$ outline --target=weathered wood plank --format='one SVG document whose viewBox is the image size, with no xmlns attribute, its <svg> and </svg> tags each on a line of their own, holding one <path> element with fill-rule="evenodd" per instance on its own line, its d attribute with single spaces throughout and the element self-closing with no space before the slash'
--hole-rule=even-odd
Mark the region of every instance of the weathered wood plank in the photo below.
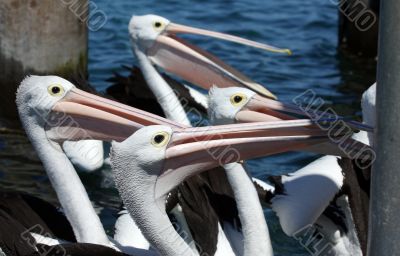
<svg viewBox="0 0 400 256">
<path fill-rule="evenodd" d="M 28 74 L 56 74 L 68 79 L 78 76 L 87 76 L 87 26 L 84 18 L 88 16 L 88 0 L 0 0 L 0 118 L 13 121 L 17 119 L 15 103 L 15 91 L 21 80 Z"/>
</svg>

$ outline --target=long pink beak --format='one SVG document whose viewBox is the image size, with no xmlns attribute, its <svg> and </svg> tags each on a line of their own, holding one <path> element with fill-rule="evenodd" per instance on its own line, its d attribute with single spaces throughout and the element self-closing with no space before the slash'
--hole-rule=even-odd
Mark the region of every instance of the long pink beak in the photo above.
<svg viewBox="0 0 400 256">
<path fill-rule="evenodd" d="M 175 128 L 167 147 L 162 171 L 156 185 L 156 196 L 162 196 L 169 192 L 172 188 L 188 177 L 202 171 L 221 165 L 283 152 L 303 149 L 326 141 L 328 137 L 327 133 L 317 129 L 312 129 L 314 124 L 309 120 L 295 120 L 291 121 L 266 122 L 243 124 L 238 124 L 196 128 Z M 366 147 L 363 143 L 358 143 L 352 147 L 361 149 Z"/>
<path fill-rule="evenodd" d="M 373 128 L 359 122 L 353 121 L 346 121 L 343 117 L 339 116 L 332 116 L 328 114 L 318 110 L 311 109 L 302 109 L 298 106 L 291 104 L 287 104 L 274 100 L 269 99 L 256 94 L 251 98 L 249 100 L 245 106 L 237 113 L 235 117 L 235 121 L 239 123 L 252 122 L 258 122 L 282 120 L 293 120 L 301 118 L 308 118 L 316 120 L 320 119 L 322 120 L 330 118 L 334 120 L 343 120 L 347 125 L 353 129 L 364 130 L 364 131 L 373 132 Z"/>
<path fill-rule="evenodd" d="M 56 141 L 92 139 L 108 141 L 114 140 L 119 141 L 123 141 L 137 130 L 144 126 L 153 125 L 166 125 L 177 128 L 184 128 L 184 126 L 164 118 L 114 101 L 91 94 L 78 89 L 74 88 L 60 101 L 54 106 L 47 122 L 46 129 L 46 133 L 49 139 Z"/>
<path fill-rule="evenodd" d="M 289 104 L 285 104 L 281 102 L 263 97 L 259 95 L 254 95 L 240 111 L 235 115 L 235 123 L 262 122 L 285 120 L 298 120 L 298 118 L 308 118 L 316 121 L 330 119 L 331 121 L 324 125 L 319 126 L 315 124 L 311 127 L 300 128 L 305 130 L 322 128 L 329 133 L 333 131 L 328 127 L 333 127 L 337 129 L 342 129 L 347 131 L 349 138 L 352 133 L 352 130 L 362 130 L 372 132 L 373 128 L 361 123 L 353 121 L 345 121 L 341 116 L 328 116 L 327 114 L 317 110 L 308 109 L 304 111 L 295 105 Z M 308 151 L 320 154 L 333 155 L 346 157 L 349 155 L 332 142 L 328 140 L 324 143 L 303 149 L 304 151 Z M 354 140 L 350 139 L 349 143 L 356 143 Z M 345 124 L 348 127 L 344 127 Z"/>
<path fill-rule="evenodd" d="M 272 46 L 256 42 L 227 34 L 170 23 L 166 28 L 163 34 L 159 35 L 152 47 L 147 50 L 146 54 L 153 63 L 161 67 L 167 71 L 177 75 L 183 79 L 208 90 L 214 85 L 221 87 L 239 86 L 248 88 L 266 97 L 276 99 L 276 96 L 263 86 L 255 82 L 237 70 L 225 63 L 215 56 L 177 37 L 176 34 L 181 33 L 188 33 L 212 37 L 242 44 L 264 50 L 281 53 L 291 54 L 290 50 L 286 49 L 282 49 Z"/>
</svg>

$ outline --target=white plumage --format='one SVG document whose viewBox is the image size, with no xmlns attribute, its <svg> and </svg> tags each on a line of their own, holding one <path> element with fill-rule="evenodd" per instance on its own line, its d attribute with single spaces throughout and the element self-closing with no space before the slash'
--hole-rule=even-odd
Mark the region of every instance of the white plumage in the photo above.
<svg viewBox="0 0 400 256">
<path fill-rule="evenodd" d="M 284 185 L 285 193 L 276 195 L 271 201 L 273 210 L 277 213 L 283 230 L 287 235 L 292 236 L 298 231 L 306 226 L 314 223 L 323 212 L 330 202 L 340 189 L 343 184 L 343 178 L 341 169 L 337 162 L 337 157 L 325 156 L 315 161 L 293 173 L 282 176 L 282 184 Z"/>
<path fill-rule="evenodd" d="M 331 156 L 325 156 L 318 159 L 294 173 L 292 177 L 282 176 L 282 183 L 285 189 L 285 195 L 278 195 L 272 201 L 272 208 L 278 216 L 282 227 L 285 233 L 290 236 L 294 235 L 300 230 L 310 225 L 316 224 L 317 228 L 332 245 L 332 251 L 340 255 L 362 255 L 357 233 L 347 195 L 342 195 L 335 200 L 335 203 L 344 214 L 342 218 L 348 230 L 346 234 L 328 218 L 322 214 L 325 209 L 342 187 L 344 178 L 341 167 L 338 163 L 339 157 Z M 371 126 L 375 126 L 375 106 L 376 84 L 373 84 L 363 95 L 361 104 L 364 123 Z M 355 139 L 366 144 L 372 144 L 373 134 L 361 131 L 351 136 Z"/>
<path fill-rule="evenodd" d="M 75 167 L 79 170 L 87 172 L 92 172 L 97 170 L 103 166 L 104 160 L 104 153 L 103 142 L 98 140 L 82 140 L 80 141 L 68 141 L 64 142 L 62 146 L 65 153 Z"/>
<path fill-rule="evenodd" d="M 342 188 L 344 180 L 342 169 L 338 162 L 339 157 L 333 156 L 324 156 L 295 172 L 290 174 L 281 176 L 280 183 L 284 190 L 281 194 L 278 190 L 270 203 L 272 208 L 278 217 L 283 231 L 289 236 L 295 236 L 312 225 L 316 224 L 317 229 L 331 245 L 331 250 L 339 255 L 347 254 L 356 255 L 362 255 L 353 219 L 346 194 L 337 198 L 335 202 L 337 206 L 344 213 L 343 220 L 349 231 L 343 235 L 343 230 L 323 214 L 327 207 Z M 209 112 L 211 119 L 218 123 L 234 123 L 251 111 L 252 117 L 267 120 L 275 113 L 270 111 L 267 105 L 263 106 L 256 94 L 244 88 L 216 88 L 210 89 Z M 362 99 L 363 123 L 373 127 L 375 123 L 375 91 L 376 85 L 374 84 L 364 93 Z M 352 138 L 368 145 L 372 145 L 373 134 L 363 131 L 354 134 Z M 241 102 L 235 104 L 231 101 L 234 96 L 240 96 Z M 266 185 L 267 191 L 275 191 Z M 273 109 L 278 105 L 272 102 Z M 253 105 L 249 106 L 250 98 Z M 243 116 L 238 117 L 241 111 Z"/>
</svg>

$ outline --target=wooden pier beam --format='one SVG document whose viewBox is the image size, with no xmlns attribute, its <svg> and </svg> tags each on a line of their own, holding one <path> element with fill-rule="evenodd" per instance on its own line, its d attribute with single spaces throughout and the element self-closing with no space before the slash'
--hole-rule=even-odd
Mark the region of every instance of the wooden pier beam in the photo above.
<svg viewBox="0 0 400 256">
<path fill-rule="evenodd" d="M 371 190 L 370 219 L 368 255 L 372 256 L 393 255 L 398 255 L 400 251 L 400 137 L 398 136 L 400 129 L 400 18 L 400 0 L 385 0 L 381 1 L 380 14 L 380 28 L 378 58 L 377 101 L 377 128 L 375 132 L 376 146 L 376 160 L 373 167 Z"/>
<path fill-rule="evenodd" d="M 87 29 L 86 20 L 88 16 L 88 0 L 0 0 L 0 117 L 3 121 L 0 126 L 5 126 L 5 120 L 9 121 L 18 120 L 15 103 L 15 91 L 22 79 L 29 74 L 54 74 L 69 79 L 79 76 L 87 77 Z"/>
</svg>

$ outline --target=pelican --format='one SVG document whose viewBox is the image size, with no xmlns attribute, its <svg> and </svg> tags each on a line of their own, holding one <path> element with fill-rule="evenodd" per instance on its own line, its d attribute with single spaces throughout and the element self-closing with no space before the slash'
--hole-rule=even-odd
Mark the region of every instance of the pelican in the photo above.
<svg viewBox="0 0 400 256">
<path fill-rule="evenodd" d="M 30 140 L 37 151 L 62 206 L 65 214 L 72 227 L 75 238 L 79 243 L 76 248 L 88 248 L 109 250 L 115 248 L 119 250 L 126 249 L 119 245 L 117 241 L 112 241 L 107 237 L 99 220 L 93 209 L 86 193 L 71 163 L 65 155 L 57 142 L 68 140 L 96 139 L 101 140 L 112 140 L 121 141 L 137 130 L 145 125 L 163 124 L 178 129 L 184 129 L 185 127 L 163 118 L 99 97 L 89 94 L 77 89 L 70 83 L 62 78 L 51 76 L 42 77 L 32 76 L 25 79 L 21 84 L 17 93 L 17 104 L 20 118 Z M 64 246 L 72 251 L 74 247 L 70 243 Z M 50 245 L 60 242 L 48 238 Z M 143 253 L 140 249 L 133 252 L 139 255 Z M 44 239 L 36 234 L 30 234 L 36 238 Z M 84 245 L 88 243 L 99 245 L 94 248 L 94 245 Z M 93 252 L 87 251 L 92 256 Z M 294 133 L 290 129 L 289 134 Z M 261 130 L 256 127 L 256 131 Z M 131 252 L 134 248 L 129 248 Z"/>
<path fill-rule="evenodd" d="M 188 126 L 191 125 L 184 108 L 172 89 L 152 65 L 156 65 L 204 89 L 209 89 L 215 82 L 224 87 L 234 85 L 247 87 L 271 98 L 276 97 L 265 88 L 248 78 L 216 57 L 177 37 L 176 33 L 188 33 L 205 35 L 272 51 L 289 53 L 288 49 L 282 49 L 225 34 L 175 24 L 162 17 L 154 15 L 147 15 L 143 16 L 133 16 L 129 25 L 133 51 L 137 59 L 145 79 L 150 89 L 156 97 L 167 118 Z M 268 231 L 259 202 L 254 202 L 254 207 L 242 204 L 238 209 L 245 233 L 247 232 L 247 238 L 243 237 L 240 231 L 236 229 L 232 223 L 226 222 L 218 225 L 219 235 L 217 251 L 217 255 L 252 253 L 253 246 L 243 245 L 241 241 L 251 242 L 253 236 L 264 237 L 265 241 L 269 239 Z M 243 172 L 228 172 L 228 180 L 232 187 L 238 185 L 244 177 L 236 175 Z M 245 197 L 252 193 L 255 194 L 255 190 L 249 185 L 252 192 L 244 194 L 242 190 L 233 190 L 236 201 L 241 203 Z M 253 222 L 252 218 L 259 219 L 264 228 L 251 228 Z M 229 168 L 241 169 L 241 166 L 232 164 Z M 270 248 L 264 248 L 264 252 L 273 250 Z M 248 208 L 252 208 L 253 212 L 249 213 Z M 223 232 L 220 225 L 224 226 Z"/>
<path fill-rule="evenodd" d="M 170 190 L 177 186 L 185 179 L 202 171 L 208 170 L 222 164 L 227 164 L 241 160 L 282 152 L 292 149 L 297 149 L 326 140 L 321 133 L 315 132 L 321 136 L 302 135 L 292 128 L 311 124 L 307 119 L 299 122 L 289 122 L 261 123 L 246 125 L 233 125 L 221 127 L 211 127 L 176 129 L 166 126 L 151 126 L 143 128 L 121 143 L 113 142 L 110 157 L 116 184 L 124 203 L 146 238 L 155 246 L 161 255 L 194 255 L 202 252 L 200 247 L 199 252 L 193 250 L 184 240 L 171 223 L 165 211 L 165 200 Z M 221 152 L 227 149 L 231 150 L 229 154 L 217 156 L 212 152 Z M 254 241 L 253 246 L 265 249 L 265 246 Z M 272 251 L 257 251 L 263 254 L 272 255 Z M 240 186 L 234 186 L 233 190 L 241 190 Z M 284 134 L 283 136 L 274 136 L 275 133 Z M 234 167 L 226 171 L 236 171 Z"/>
<path fill-rule="evenodd" d="M 51 182 L 56 191 L 58 198 L 73 229 L 78 242 L 89 242 L 104 245 L 109 245 L 110 243 L 107 237 L 98 217 L 94 211 L 84 188 L 70 162 L 60 147 L 49 142 L 46 132 L 46 128 L 49 122 L 46 118 L 50 119 L 49 114 L 57 102 L 65 96 L 65 93 L 72 89 L 73 85 L 66 81 L 57 77 L 36 77 L 32 76 L 24 80 L 21 84 L 17 93 L 17 105 L 20 118 L 27 135 L 42 161 Z M 88 232 L 91 228 L 92 232 Z"/>
<path fill-rule="evenodd" d="M 256 122 L 261 121 L 294 120 L 300 118 L 310 118 L 319 119 L 330 118 L 334 121 L 341 121 L 348 126 L 348 130 L 354 130 L 373 131 L 372 127 L 358 122 L 346 120 L 342 117 L 338 116 L 333 117 L 326 113 L 308 107 L 303 109 L 293 104 L 284 103 L 261 96 L 254 92 L 245 88 L 236 87 L 226 88 L 221 88 L 214 86 L 209 92 L 209 107 L 208 114 L 211 121 L 214 125 L 222 124 Z M 330 143 L 325 143 L 322 145 L 314 146 L 306 150 L 314 152 L 335 155 L 345 156 L 347 155 L 334 144 Z"/>
<path fill-rule="evenodd" d="M 61 78 L 53 76 L 31 76 L 24 79 L 18 89 L 16 101 L 20 118 L 29 139 L 36 150 L 59 200 L 65 215 L 72 228 L 73 234 L 80 247 L 82 244 L 89 243 L 120 250 L 126 249 L 117 242 L 108 238 L 100 221 L 92 206 L 87 194 L 72 164 L 63 151 L 59 144 L 67 140 L 79 140 L 92 139 L 109 141 L 114 140 L 120 141 L 126 138 L 144 125 L 161 124 L 177 127 L 181 126 L 163 118 L 79 90 L 69 82 Z M 140 248 L 134 252 L 141 252 Z"/>
<path fill-rule="evenodd" d="M 368 214 L 368 187 L 364 186 L 369 183 L 369 169 L 361 170 L 354 161 L 339 156 L 324 156 L 295 172 L 285 176 L 270 178 L 271 182 L 278 188 L 273 195 L 269 195 L 268 199 L 271 206 L 278 216 L 283 230 L 288 235 L 297 238 L 297 235 L 315 223 L 318 235 L 322 234 L 323 240 L 321 244 L 325 241 L 327 249 L 340 255 L 361 255 L 366 252 L 366 241 Z M 264 121 L 274 121 L 284 119 L 294 119 L 294 117 L 285 113 L 304 115 L 295 106 L 287 105 L 264 98 L 245 88 L 215 88 L 210 91 L 209 112 L 212 120 L 219 124 Z M 372 133 L 370 127 L 375 126 L 375 84 L 364 93 L 362 98 L 363 124 L 352 122 L 347 124 L 366 130 L 354 134 L 352 138 L 367 145 L 372 145 Z M 343 152 L 337 152 L 338 155 L 347 157 Z M 310 228 L 309 232 L 315 232 Z"/>
<path fill-rule="evenodd" d="M 189 33 L 209 36 L 275 52 L 291 53 L 286 49 L 281 49 L 234 36 L 216 32 L 199 29 L 177 24 L 171 22 L 165 18 L 155 15 L 146 15 L 142 16 L 133 16 L 129 24 L 129 31 L 132 43 L 132 48 L 147 83 L 159 102 L 165 114 L 169 119 L 173 118 L 185 123 L 187 118 L 178 99 L 174 95 L 173 91 L 159 74 L 153 65 L 156 65 L 171 73 L 204 89 L 208 90 L 213 84 L 217 84 L 221 87 L 232 86 L 241 86 L 246 87 L 268 97 L 275 98 L 274 95 L 261 85 L 253 81 L 216 57 L 205 51 L 177 37 L 177 33 Z"/>
<path fill-rule="evenodd" d="M 145 78 L 167 117 L 179 120 L 183 123 L 190 124 L 185 119 L 185 111 L 180 107 L 180 103 L 177 98 L 172 96 L 172 89 L 164 90 L 160 83 L 166 83 L 153 67 L 148 64 L 155 64 L 176 75 L 205 89 L 209 88 L 215 83 L 221 86 L 244 86 L 269 97 L 276 97 L 261 85 L 255 82 L 220 60 L 216 57 L 176 37 L 176 33 L 188 33 L 204 35 L 247 45 L 265 50 L 290 54 L 289 49 L 281 49 L 230 35 L 198 29 L 172 23 L 168 19 L 155 15 L 133 16 L 129 28 L 134 50 Z M 81 142 L 65 142 L 63 147 L 73 163 L 80 169 L 87 171 L 97 170 L 103 164 L 102 147 L 99 141 L 83 141 Z M 190 87 L 186 87 L 189 91 L 189 95 L 196 100 L 199 105 L 206 108 L 208 103 L 203 95 Z"/>
</svg>

